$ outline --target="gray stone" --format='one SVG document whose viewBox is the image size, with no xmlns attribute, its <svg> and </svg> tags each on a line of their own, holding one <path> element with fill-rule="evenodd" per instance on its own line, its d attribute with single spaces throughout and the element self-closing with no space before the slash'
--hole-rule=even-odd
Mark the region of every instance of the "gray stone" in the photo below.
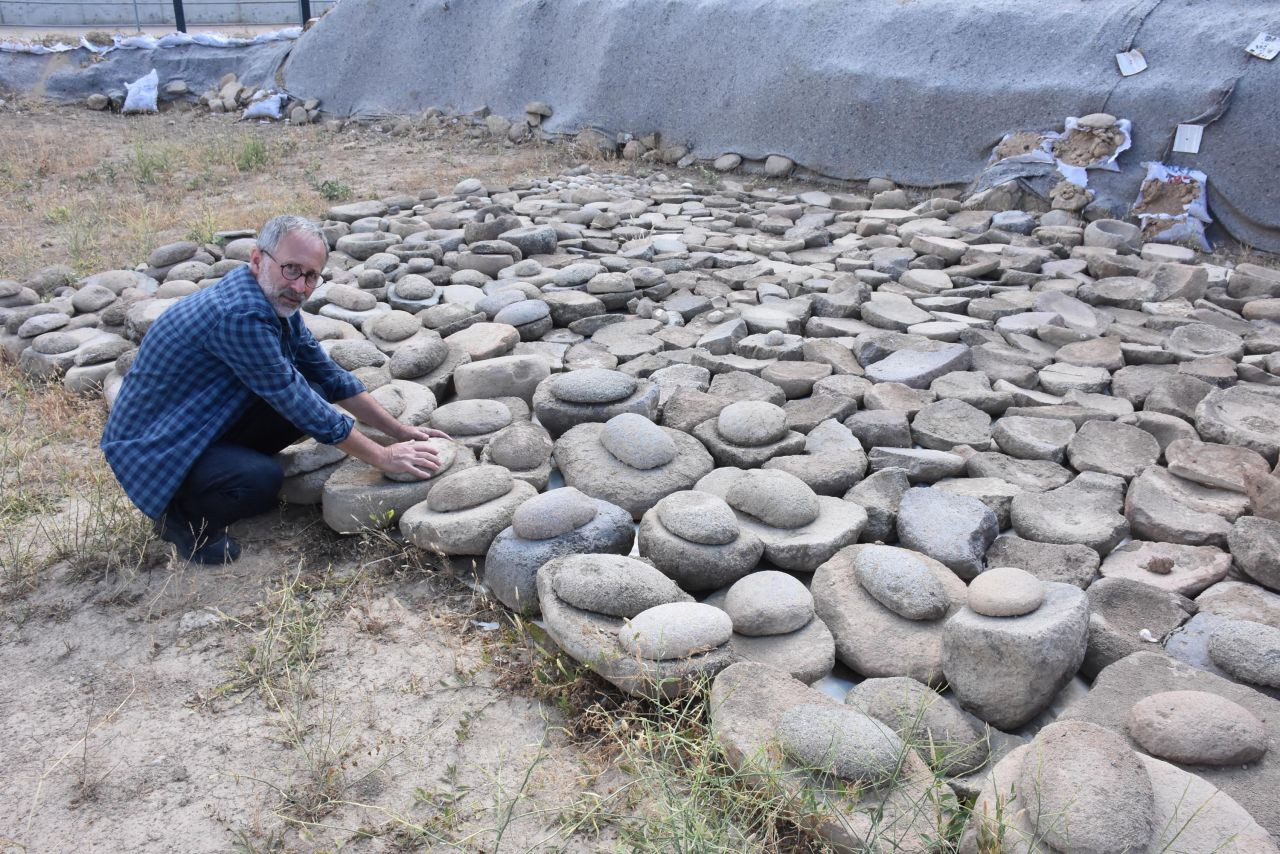
<svg viewBox="0 0 1280 854">
<path fill-rule="evenodd" d="M 596 512 L 590 521 L 559 536 L 541 540 L 530 540 L 519 537 L 512 528 L 504 529 L 493 541 L 485 556 L 484 582 L 496 598 L 504 605 L 522 615 L 537 614 L 540 606 L 538 580 L 539 568 L 552 559 L 574 554 L 603 553 L 624 555 L 630 552 L 634 541 L 634 530 L 629 514 L 621 508 L 603 501 L 593 500 Z M 569 487 L 544 494 L 521 504 L 521 509 Z"/>
<path fill-rule="evenodd" d="M 879 447 L 873 447 L 868 454 L 869 469 L 874 472 L 887 468 L 899 468 L 906 471 L 909 479 L 912 483 L 932 483 L 947 477 L 959 476 L 965 469 L 966 462 L 964 457 L 948 452 L 924 449 Z"/>
<path fill-rule="evenodd" d="M 1229 546 L 1237 567 L 1251 579 L 1270 589 L 1280 591 L 1280 522 L 1253 516 L 1240 516 L 1233 525 L 1228 537 Z"/>
<path fill-rule="evenodd" d="M 531 470 L 547 464 L 554 446 L 545 430 L 529 422 L 518 422 L 504 428 L 496 433 L 486 447 L 485 454 L 492 462 L 515 472 L 521 472 Z"/>
<path fill-rule="evenodd" d="M 899 350 L 865 368 L 867 378 L 877 383 L 886 382 L 895 382 L 919 389 L 927 389 L 934 379 L 951 372 L 968 370 L 970 361 L 970 352 L 967 346 L 956 344 L 943 347 L 937 350 L 926 352 L 911 350 Z M 925 320 L 931 320 L 932 316 L 926 315 Z"/>
<path fill-rule="evenodd" d="M 800 704 L 787 709 L 782 715 L 777 728 L 777 739 L 785 753 L 801 767 L 831 774 L 842 779 L 879 784 L 891 777 L 900 765 L 907 750 L 901 739 L 887 726 L 852 707 L 822 704 Z"/>
<path fill-rule="evenodd" d="M 1018 459 L 1008 455 L 991 452 L 979 452 L 969 457 L 966 464 L 966 472 L 971 477 L 985 477 L 996 478 L 1011 483 L 1026 492 L 1041 493 L 1066 485 L 1074 478 L 1071 470 L 1050 460 L 1030 459 Z"/>
<path fill-rule="evenodd" d="M 1193 439 L 1179 439 L 1170 443 L 1164 450 L 1170 474 L 1208 486 L 1247 493 L 1247 480 L 1250 474 L 1260 476 L 1268 474 L 1270 469 L 1265 459 L 1255 451 L 1235 446 L 1200 442 Z"/>
<path fill-rule="evenodd" d="M 1132 706 L 1127 721 L 1127 730 L 1130 737 L 1153 756 L 1180 764 L 1224 766 L 1245 764 L 1259 760 L 1268 748 L 1266 728 L 1256 716 L 1240 705 L 1220 696 L 1203 691 L 1167 691 L 1144 697 Z"/>
<path fill-rule="evenodd" d="M 1120 735 L 1099 725 L 1078 721 L 1054 723 L 1040 732 L 1030 746 L 1019 777 L 1019 788 L 1027 802 L 1033 804 L 1044 840 L 1056 849 L 1093 854 L 1117 854 L 1145 850 L 1154 832 L 1152 784 L 1142 763 Z"/>
<path fill-rule="evenodd" d="M 851 488 L 844 496 L 844 500 L 853 502 L 863 507 L 867 514 L 868 520 L 863 537 L 870 542 L 891 542 L 896 540 L 897 509 L 902 497 L 910 487 L 907 470 L 890 467 L 873 473 Z"/>
<path fill-rule="evenodd" d="M 700 492 L 673 493 L 645 513 L 637 527 L 638 552 L 686 590 L 699 591 L 716 589 L 732 583 L 753 571 L 764 553 L 764 543 L 753 532 L 741 530 L 733 511 L 718 496 Z M 722 516 L 727 513 L 731 517 L 735 535 L 722 543 L 702 543 L 682 535 L 677 530 L 704 539 L 724 539 L 729 523 Z M 664 513 L 673 520 L 674 527 L 668 527 L 662 519 Z M 695 517 L 701 508 L 706 508 L 704 518 Z M 703 498 L 684 498 L 697 495 Z"/>
<path fill-rule="evenodd" d="M 528 540 L 543 540 L 552 539 L 584 526 L 595 518 L 599 503 L 570 485 L 538 496 L 536 500 L 526 503 L 512 518 L 512 528 L 515 536 Z"/>
<path fill-rule="evenodd" d="M 1081 670 L 1086 676 L 1094 677 L 1104 668 L 1127 655 L 1145 650 L 1160 650 L 1153 642 L 1161 640 L 1183 624 L 1196 610 L 1195 604 L 1181 595 L 1126 578 L 1104 578 L 1091 585 L 1087 592 L 1090 607 L 1088 650 Z M 1145 640 L 1143 632 L 1153 640 Z"/>
<path fill-rule="evenodd" d="M 1225 577 L 1231 566 L 1231 555 L 1213 546 L 1192 546 L 1169 543 L 1134 541 L 1116 548 L 1102 562 L 1100 571 L 1104 578 L 1128 578 L 1188 597 L 1194 596 Z"/>
<path fill-rule="evenodd" d="M 1004 453 L 1020 459 L 1050 460 L 1056 463 L 1063 462 L 1068 444 L 1076 433 L 1075 425 L 1069 420 L 1020 416 L 1005 416 L 996 421 L 992 433 L 995 442 Z"/>
<path fill-rule="evenodd" d="M 814 683 L 831 673 L 835 662 L 834 639 L 823 622 L 815 618 L 796 631 L 780 635 L 749 636 L 735 633 L 730 641 L 731 649 L 738 660 L 762 663 L 807 684 Z"/>
<path fill-rule="evenodd" d="M 973 578 L 983 570 L 986 550 L 999 533 L 996 516 L 989 508 L 976 499 L 935 489 L 921 488 L 908 491 L 899 504 L 897 526 L 898 537 L 903 546 L 914 549 L 937 559 L 963 578 Z"/>
<path fill-rule="evenodd" d="M 965 708 L 996 727 L 1008 731 L 1024 725 L 1042 711 L 1075 674 L 1085 656 L 1088 631 L 1088 608 L 1084 593 L 1074 586 L 1047 582 L 1044 603 L 1030 614 L 1014 618 L 982 616 L 966 607 L 945 622 L 942 645 L 942 669 L 946 679 Z"/>
<path fill-rule="evenodd" d="M 738 538 L 740 531 L 737 519 L 729 505 L 719 496 L 697 491 L 682 491 L 667 496 L 655 505 L 657 517 L 668 531 L 681 538 L 702 545 L 726 545 Z"/>
<path fill-rule="evenodd" d="M 1280 688 L 1280 629 L 1262 624 L 1241 620 L 1227 620 L 1212 631 L 1209 639 L 1208 652 L 1214 663 L 1238 680 L 1267 688 Z"/>
<path fill-rule="evenodd" d="M 432 490 L 427 499 L 429 510 L 444 513 L 466 509 L 498 498 L 510 492 L 514 482 L 509 471 L 499 466 L 487 465 L 478 465 L 440 479 L 441 488 Z"/>
<path fill-rule="evenodd" d="M 592 612 L 631 619 L 646 610 L 663 604 L 691 601 L 691 597 L 681 591 L 676 584 L 648 563 L 623 556 L 606 554 L 569 555 L 561 560 L 553 582 L 553 589 L 558 596 L 573 607 Z"/>
<path fill-rule="evenodd" d="M 728 642 L 733 631 L 732 623 L 728 615 L 718 608 L 694 602 L 673 602 L 652 607 L 638 614 L 619 630 L 619 642 L 625 650 L 644 659 L 663 660 L 684 658 L 711 650 Z"/>
<path fill-rule="evenodd" d="M 1195 425 L 1202 439 L 1223 444 L 1241 446 L 1258 452 L 1270 463 L 1274 464 L 1280 451 L 1280 397 L 1241 386 L 1211 391 L 1196 407 Z"/>
<path fill-rule="evenodd" d="M 943 631 L 945 619 L 930 621 L 908 619 L 881 605 L 857 580 L 855 568 L 860 552 L 873 546 L 851 546 L 842 550 L 816 570 L 810 589 L 815 601 L 815 611 L 835 636 L 838 659 L 856 672 L 867 677 L 905 676 L 933 685 L 942 684 Z M 920 561 L 942 586 L 949 601 L 947 615 L 953 615 L 965 604 L 966 586 L 951 570 L 932 558 L 903 550 L 905 556 Z"/>
<path fill-rule="evenodd" d="M 667 463 L 644 469 L 634 468 L 605 447 L 603 439 L 608 429 L 607 424 L 583 423 L 568 430 L 556 441 L 554 454 L 556 462 L 567 484 L 577 487 L 587 494 L 624 508 L 637 520 L 661 499 L 671 493 L 692 488 L 697 481 L 713 469 L 715 463 L 702 444 L 692 436 L 669 428 L 651 425 L 674 451 Z M 634 448 L 625 455 L 651 461 L 652 454 L 641 454 Z"/>
<path fill-rule="evenodd" d="M 1194 601 L 1200 612 L 1233 619 L 1246 620 L 1280 628 L 1280 594 L 1272 593 L 1254 584 L 1237 581 L 1221 581 L 1201 593 Z"/>
<path fill-rule="evenodd" d="M 591 423 L 603 423 L 622 413 L 635 413 L 651 420 L 657 419 L 660 388 L 647 380 L 639 380 L 625 373 L 601 369 L 581 369 L 553 376 L 539 385 L 533 396 L 533 410 L 542 425 L 555 439 L 576 425 Z M 628 395 L 605 402 L 592 403 L 570 401 L 557 396 L 557 382 L 573 377 L 565 394 L 576 397 L 611 397 L 627 387 L 634 389 Z M 583 374 L 590 375 L 585 377 L 574 377 Z"/>
<path fill-rule="evenodd" d="M 944 697 L 922 683 L 906 677 L 869 678 L 852 688 L 845 697 L 844 702 L 892 728 L 908 745 L 925 755 L 932 765 L 949 774 L 963 774 L 978 769 L 987 761 L 990 751 L 984 723 L 961 709 L 955 701 Z"/>
<path fill-rule="evenodd" d="M 1190 545 L 1226 545 L 1232 522 L 1246 509 L 1247 504 L 1238 493 L 1206 487 L 1171 475 L 1166 469 L 1151 465 L 1132 481 L 1126 494 L 1124 509 L 1133 534 L 1141 538 Z"/>
<path fill-rule="evenodd" d="M 455 437 L 464 436 L 478 436 L 492 433 L 512 423 L 512 414 L 510 409 L 500 401 L 476 399 L 477 400 L 458 400 L 440 407 L 432 413 L 431 422 L 432 426 Z"/>
<path fill-rule="evenodd" d="M 916 444 L 928 449 L 949 451 L 959 445 L 966 445 L 976 450 L 988 450 L 992 445 L 991 418 L 987 413 L 959 400 L 949 399 L 927 404 L 912 419 L 911 431 Z"/>
<path fill-rule="evenodd" d="M 970 584 L 967 599 L 968 607 L 979 615 L 990 617 L 1019 617 L 1035 611 L 1044 602 L 1045 590 L 1044 583 L 1030 573 L 1014 567 L 993 567 L 979 574 Z"/>
<path fill-rule="evenodd" d="M 804 584 L 793 576 L 780 572 L 768 570 L 750 573 L 729 587 L 722 606 L 732 619 L 734 633 L 746 636 L 764 636 L 785 634 L 799 630 L 814 618 L 813 598 Z"/>
<path fill-rule="evenodd" d="M 752 470 L 743 473 L 728 490 L 725 499 L 732 509 L 748 514 L 766 525 L 777 528 L 794 529 L 805 526 L 815 521 L 819 513 L 818 497 L 805 483 L 789 473 L 772 470 Z"/>
<path fill-rule="evenodd" d="M 550 367 L 546 359 L 536 355 L 512 355 L 481 360 L 460 365 L 455 369 L 453 376 L 457 396 L 462 399 L 508 397 L 518 397 L 529 403 L 538 385 L 550 376 Z"/>
<path fill-rule="evenodd" d="M 1011 522 L 1018 535 L 1027 540 L 1066 545 L 1078 544 L 1087 546 L 1102 555 L 1108 554 L 1129 532 L 1129 524 L 1111 497 L 1073 484 L 1041 493 L 1026 492 L 1014 497 L 1011 507 Z"/>
<path fill-rule="evenodd" d="M 512 515 L 520 505 L 537 494 L 535 487 L 521 481 L 511 481 L 509 490 L 494 496 L 494 483 L 489 483 L 488 500 L 465 507 L 453 508 L 462 501 L 444 501 L 450 509 L 438 510 L 433 508 L 433 496 L 451 493 L 461 485 L 456 481 L 428 494 L 427 500 L 406 510 L 399 522 L 400 531 L 410 543 L 432 554 L 477 556 L 486 554 L 496 536 L 509 526 Z M 459 475 L 450 475 L 439 482 L 446 483 Z M 499 467 L 476 465 L 475 469 Z M 463 501 L 474 500 L 474 494 Z"/>
<path fill-rule="evenodd" d="M 717 418 L 716 428 L 720 437 L 727 442 L 738 445 L 756 447 L 772 444 L 777 442 L 787 435 L 786 414 L 781 407 L 768 402 L 751 400 L 732 403 L 722 409 Z"/>
<path fill-rule="evenodd" d="M 1159 444 L 1151 434 L 1134 426 L 1109 421 L 1093 420 L 1084 424 L 1070 440 L 1067 451 L 1068 460 L 1077 471 L 1095 471 L 1127 478 L 1135 477 L 1147 466 L 1154 465 L 1160 457 L 1161 451 Z"/>
<path fill-rule="evenodd" d="M 937 620 L 946 615 L 952 606 L 947 590 L 931 571 L 911 551 L 884 546 L 869 545 L 860 549 L 854 561 L 854 571 L 859 583 L 875 600 L 898 615 L 910 620 Z"/>
<path fill-rule="evenodd" d="M 600 433 L 600 442 L 607 451 L 631 468 L 649 470 L 669 463 L 676 458 L 678 451 L 676 444 L 662 428 L 642 416 L 632 413 L 623 413 L 607 421 Z"/>
</svg>

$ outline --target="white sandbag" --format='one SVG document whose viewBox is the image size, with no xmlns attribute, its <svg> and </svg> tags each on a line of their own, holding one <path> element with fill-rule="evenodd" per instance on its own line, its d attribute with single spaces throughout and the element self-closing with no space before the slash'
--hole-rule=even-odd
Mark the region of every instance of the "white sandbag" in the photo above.
<svg viewBox="0 0 1280 854">
<path fill-rule="evenodd" d="M 246 109 L 243 114 L 243 118 L 281 119 L 283 106 L 288 97 L 283 93 L 269 93 L 253 101 Z"/>
<path fill-rule="evenodd" d="M 153 68 L 147 75 L 134 81 L 125 83 L 127 93 L 122 112 L 127 114 L 134 113 L 153 113 L 158 112 L 157 100 L 158 96 L 158 72 Z"/>
<path fill-rule="evenodd" d="M 1207 206 L 1207 176 L 1203 171 L 1156 162 L 1145 162 L 1146 175 L 1131 211 L 1142 222 L 1144 239 L 1154 242 L 1189 244 L 1204 252 L 1212 251 L 1203 228 L 1212 221 Z"/>
</svg>

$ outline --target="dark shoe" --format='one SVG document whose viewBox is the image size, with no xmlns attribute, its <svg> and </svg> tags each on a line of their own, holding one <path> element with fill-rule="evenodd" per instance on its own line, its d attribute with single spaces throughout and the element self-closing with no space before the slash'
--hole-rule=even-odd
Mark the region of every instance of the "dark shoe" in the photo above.
<svg viewBox="0 0 1280 854">
<path fill-rule="evenodd" d="M 224 530 L 193 532 L 193 527 L 182 512 L 171 506 L 166 513 L 154 522 L 154 528 L 160 538 L 174 545 L 179 557 L 183 560 L 206 565 L 219 565 L 232 562 L 240 556 L 241 548 Z"/>
</svg>

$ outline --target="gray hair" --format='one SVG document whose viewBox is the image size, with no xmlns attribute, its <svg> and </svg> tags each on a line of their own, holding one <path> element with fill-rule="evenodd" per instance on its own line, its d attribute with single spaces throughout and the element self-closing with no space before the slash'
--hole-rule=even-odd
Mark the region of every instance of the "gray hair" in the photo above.
<svg viewBox="0 0 1280 854">
<path fill-rule="evenodd" d="M 270 253 L 274 252 L 282 239 L 289 233 L 298 233 L 313 236 L 325 247 L 326 257 L 328 252 L 328 243 L 319 224 L 305 218 L 294 215 L 280 215 L 269 220 L 262 228 L 257 237 L 257 244 L 259 248 Z"/>
</svg>

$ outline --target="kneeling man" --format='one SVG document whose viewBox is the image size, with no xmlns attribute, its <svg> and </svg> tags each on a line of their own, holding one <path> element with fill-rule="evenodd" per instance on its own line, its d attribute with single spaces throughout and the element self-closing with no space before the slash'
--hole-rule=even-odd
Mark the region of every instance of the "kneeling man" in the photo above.
<svg viewBox="0 0 1280 854">
<path fill-rule="evenodd" d="M 181 558 L 200 563 L 224 563 L 238 558 L 240 546 L 226 534 L 227 524 L 265 512 L 275 505 L 284 473 L 272 456 L 305 434 L 387 472 L 429 477 L 439 467 L 435 452 L 417 441 L 446 434 L 400 423 L 368 394 L 357 378 L 334 363 L 302 322 L 298 309 L 318 283 L 327 258 L 328 246 L 318 225 L 297 216 L 279 216 L 262 227 L 249 264 L 232 271 L 214 285 L 180 300 L 152 324 L 118 394 L 100 444 L 107 460 L 130 499 L 154 521 L 161 537 L 175 545 Z M 352 416 L 397 441 L 383 447 L 354 429 Z"/>
</svg>

